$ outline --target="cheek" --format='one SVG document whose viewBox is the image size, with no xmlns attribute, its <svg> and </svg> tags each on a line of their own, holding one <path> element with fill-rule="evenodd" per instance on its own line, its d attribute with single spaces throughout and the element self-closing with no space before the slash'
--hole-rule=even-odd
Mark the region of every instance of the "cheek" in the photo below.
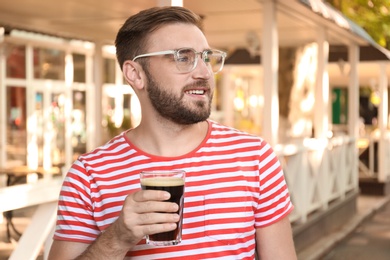
<svg viewBox="0 0 390 260">
<path fill-rule="evenodd" d="M 186 75 L 180 74 L 175 74 L 174 71 L 168 69 L 161 66 L 153 68 L 150 68 L 149 73 L 150 74 L 146 76 L 152 77 L 152 78 L 154 82 L 157 86 L 170 92 L 175 92 L 175 90 L 181 90 L 185 84 L 185 79 Z"/>
<path fill-rule="evenodd" d="M 155 82 L 159 84 L 167 83 L 167 81 L 172 73 L 168 70 L 167 66 L 162 65 L 164 64 L 157 65 L 159 64 L 153 64 L 153 66 L 151 65 L 149 66 L 148 73 L 146 73 L 147 77 L 151 77 L 153 80 Z"/>
</svg>

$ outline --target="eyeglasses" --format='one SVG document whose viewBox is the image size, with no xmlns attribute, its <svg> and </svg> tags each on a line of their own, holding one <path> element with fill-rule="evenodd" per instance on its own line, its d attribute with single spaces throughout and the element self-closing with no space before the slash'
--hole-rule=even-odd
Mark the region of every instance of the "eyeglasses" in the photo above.
<svg viewBox="0 0 390 260">
<path fill-rule="evenodd" d="M 206 65 L 210 67 L 210 68 L 213 73 L 217 73 L 221 71 L 223 67 L 226 56 L 226 53 L 222 51 L 210 49 L 211 50 L 205 50 L 202 52 L 197 52 L 191 48 L 179 48 L 181 49 L 155 52 L 144 54 L 139 55 L 133 58 L 132 62 L 140 58 L 155 56 L 164 55 L 174 55 L 175 64 L 179 72 L 184 73 L 188 73 L 192 71 L 196 68 L 198 61 L 199 54 Z"/>
</svg>

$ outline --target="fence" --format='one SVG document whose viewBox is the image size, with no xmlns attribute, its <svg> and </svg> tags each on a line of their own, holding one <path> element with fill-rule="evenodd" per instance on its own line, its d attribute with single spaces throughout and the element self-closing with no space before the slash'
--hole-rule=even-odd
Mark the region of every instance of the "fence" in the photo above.
<svg viewBox="0 0 390 260">
<path fill-rule="evenodd" d="M 355 140 L 347 136 L 327 140 L 311 139 L 307 140 L 301 145 L 278 145 L 275 149 L 281 162 L 295 209 L 290 216 L 290 222 L 305 223 L 309 215 L 317 210 L 326 211 L 330 203 L 337 200 L 343 200 L 348 192 L 358 188 L 358 170 L 357 161 L 358 155 Z M 29 184 L 10 187 L 0 189 L 0 201 L 7 201 L 0 208 L 0 212 L 35 205 L 40 205 L 33 218 L 31 223 L 19 242 L 18 246 L 12 254 L 10 259 L 36 259 L 43 242 L 49 235 L 51 227 L 53 227 L 55 221 L 56 203 L 62 181 L 62 177 L 48 181 L 39 181 L 33 185 Z M 17 203 L 9 198 L 18 198 Z M 42 234 L 37 238 L 37 233 Z M 21 193 L 26 196 L 20 197 Z"/>
<path fill-rule="evenodd" d="M 332 201 L 343 200 L 348 192 L 358 189 L 358 185 L 357 150 L 355 140 L 347 136 L 343 136 L 330 139 L 307 139 L 300 145 L 290 144 L 277 146 L 275 149 L 281 162 L 289 189 L 292 201 L 296 209 L 290 215 L 290 222 L 305 223 L 309 215 L 316 211 L 326 211 Z"/>
</svg>

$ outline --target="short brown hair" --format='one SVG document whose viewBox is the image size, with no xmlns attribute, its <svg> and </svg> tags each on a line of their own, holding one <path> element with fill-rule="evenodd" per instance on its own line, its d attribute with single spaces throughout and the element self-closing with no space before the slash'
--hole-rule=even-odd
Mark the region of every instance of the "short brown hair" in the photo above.
<svg viewBox="0 0 390 260">
<path fill-rule="evenodd" d="M 115 42 L 117 59 L 121 68 L 126 60 L 132 59 L 137 55 L 142 54 L 146 49 L 148 34 L 158 29 L 163 25 L 173 23 L 183 23 L 192 24 L 201 29 L 201 18 L 191 11 L 183 7 L 171 6 L 167 6 L 163 7 L 155 7 L 144 10 L 128 18 L 118 32 Z"/>
</svg>

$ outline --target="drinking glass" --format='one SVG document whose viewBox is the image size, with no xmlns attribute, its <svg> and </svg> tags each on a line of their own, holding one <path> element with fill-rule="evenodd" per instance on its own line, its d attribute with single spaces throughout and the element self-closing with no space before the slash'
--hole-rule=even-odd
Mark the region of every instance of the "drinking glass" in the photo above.
<svg viewBox="0 0 390 260">
<path fill-rule="evenodd" d="M 169 202 L 173 202 L 179 205 L 179 210 L 176 212 L 180 215 L 180 219 L 175 230 L 146 236 L 146 240 L 147 244 L 158 246 L 176 245 L 180 243 L 182 238 L 183 207 L 184 203 L 185 172 L 186 171 L 180 170 L 166 170 L 162 171 L 142 171 L 140 174 L 141 189 L 146 190 L 162 190 L 167 191 L 171 194 Z"/>
</svg>

